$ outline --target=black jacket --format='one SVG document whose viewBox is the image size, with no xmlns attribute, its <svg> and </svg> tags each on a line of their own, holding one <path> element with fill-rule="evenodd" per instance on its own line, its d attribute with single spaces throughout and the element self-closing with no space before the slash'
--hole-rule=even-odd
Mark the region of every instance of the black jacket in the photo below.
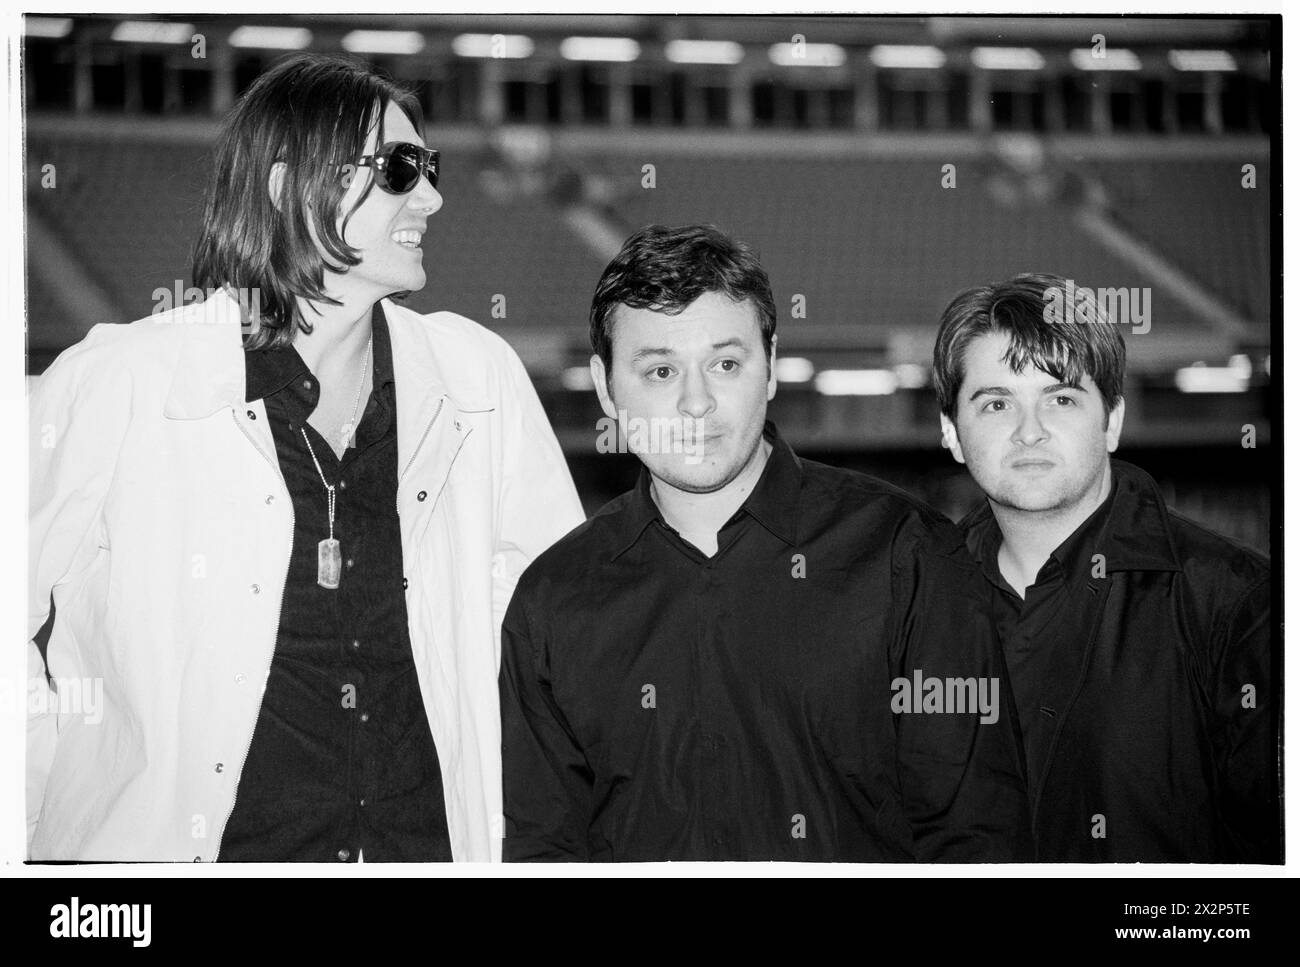
<svg viewBox="0 0 1300 967">
<path fill-rule="evenodd" d="M 1151 476 L 1131 465 L 1113 460 L 1115 500 L 1094 551 L 1082 556 L 1091 563 L 1077 648 L 1063 650 L 1079 662 L 1077 671 L 1059 677 L 1049 704 L 1058 712 L 1042 740 L 1020 752 L 1034 758 L 1038 780 L 1029 793 L 1039 861 L 1281 863 L 1280 761 L 1281 649 L 1273 647 L 1269 559 L 1170 511 Z M 987 503 L 961 522 L 968 548 L 977 556 L 996 522 Z"/>
</svg>

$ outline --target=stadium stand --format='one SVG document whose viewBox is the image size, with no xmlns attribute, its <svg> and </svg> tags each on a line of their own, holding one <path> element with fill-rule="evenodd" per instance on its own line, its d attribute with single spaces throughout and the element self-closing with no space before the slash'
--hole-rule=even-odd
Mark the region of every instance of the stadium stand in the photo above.
<svg viewBox="0 0 1300 967">
<path fill-rule="evenodd" d="M 1248 483 L 1205 454 L 1239 453 L 1243 425 L 1254 427 L 1261 455 L 1269 446 L 1274 279 L 1270 29 L 1263 20 L 1107 21 L 1106 34 L 1142 61 L 1141 77 L 1092 71 L 1076 57 L 1080 24 L 1068 18 L 1014 22 L 1015 51 L 1042 47 L 1039 66 L 1009 71 L 978 68 L 975 53 L 998 41 L 988 20 L 812 19 L 811 24 L 845 62 L 825 71 L 790 61 L 789 26 L 777 18 L 663 18 L 443 19 L 413 15 L 394 18 L 281 17 L 281 25 L 307 31 L 309 49 L 342 52 L 353 29 L 367 26 L 422 38 L 423 54 L 371 53 L 371 60 L 419 87 L 430 143 L 442 149 L 444 200 L 424 242 L 427 287 L 408 298 L 413 309 L 458 311 L 500 332 L 528 365 L 591 509 L 627 484 L 636 460 L 594 454 L 592 428 L 601 414 L 585 377 L 587 312 L 595 280 L 624 237 L 642 224 L 710 222 L 756 246 L 771 276 L 779 315 L 780 350 L 808 371 L 784 381 L 771 412 L 802 452 L 902 480 L 954 515 L 972 504 L 967 479 L 935 445 L 935 405 L 926 385 L 934 325 L 957 291 L 1024 271 L 1053 271 L 1086 286 L 1150 289 L 1152 331 L 1128 337 L 1130 368 L 1125 446 L 1162 467 L 1165 492 L 1200 519 L 1265 549 L 1270 535 L 1268 487 L 1259 472 Z M 28 373 L 36 374 L 94 323 L 141 318 L 188 284 L 209 155 L 223 110 L 283 50 L 221 50 L 247 18 L 190 18 L 207 39 L 210 57 L 193 59 L 189 39 L 115 41 L 119 17 L 27 18 L 25 135 Z M 571 63 L 561 54 L 568 31 L 631 32 L 641 45 L 634 65 Z M 732 66 L 668 62 L 673 40 L 728 37 L 734 28 L 743 59 Z M 832 369 L 893 373 L 887 390 L 831 395 L 808 377 Z M 481 46 L 518 30 L 533 35 L 521 59 L 497 61 L 458 45 L 468 37 Z M 1224 375 L 1228 388 L 1190 394 L 1178 381 L 1191 368 Z M 887 67 L 881 50 L 940 59 L 938 69 Z M 1175 70 L 1172 47 L 1191 47 L 1208 67 Z M 138 17 L 162 31 L 179 17 Z M 1245 164 L 1255 165 L 1253 189 L 1242 185 Z"/>
</svg>

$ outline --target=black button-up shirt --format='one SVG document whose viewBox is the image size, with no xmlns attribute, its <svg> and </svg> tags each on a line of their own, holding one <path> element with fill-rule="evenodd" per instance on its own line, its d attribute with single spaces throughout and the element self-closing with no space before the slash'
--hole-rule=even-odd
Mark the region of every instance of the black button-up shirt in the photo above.
<svg viewBox="0 0 1300 967">
<path fill-rule="evenodd" d="M 1052 552 L 1021 599 L 1002 574 L 997 560 L 1003 537 L 996 523 L 987 529 L 975 552 L 986 580 L 991 587 L 990 602 L 1006 663 L 1024 748 L 1028 788 L 1034 790 L 1046 760 L 1055 717 L 1062 711 L 1060 697 L 1069 692 L 1080 675 L 1087 639 L 1080 631 L 1087 628 L 1096 591 L 1089 588 L 1091 576 L 1104 577 L 1105 556 L 1098 558 L 1099 543 L 1114 501 L 1114 486 L 1109 495 L 1087 520 Z"/>
<path fill-rule="evenodd" d="M 755 490 L 718 534 L 718 553 L 708 558 L 667 526 L 652 499 L 644 470 L 639 484 L 538 558 L 523 576 L 504 621 L 501 677 L 506 860 L 821 860 L 1010 859 L 1028 856 L 1028 812 L 1008 716 L 996 702 L 996 721 L 981 725 L 977 714 L 895 714 L 891 681 L 914 674 L 995 677 L 1001 663 L 978 593 L 983 583 L 951 524 L 917 500 L 873 478 L 798 459 L 769 423 L 765 431 L 774 448 Z"/>
<path fill-rule="evenodd" d="M 326 440 L 307 422 L 319 399 L 319 383 L 294 348 L 246 352 L 247 400 L 264 399 L 282 474 L 294 505 L 294 539 L 273 660 L 252 742 L 239 781 L 235 806 L 221 840 L 222 861 L 357 861 L 427 861 L 451 859 L 439 762 L 420 692 L 407 623 L 397 491 L 396 403 L 390 336 L 380 305 L 373 316 L 373 391 L 357 427 L 355 442 L 340 461 Z M 337 486 L 334 537 L 340 541 L 343 566 L 338 589 L 319 587 L 317 544 L 329 536 L 327 494 L 303 437 L 304 428 L 326 479 Z"/>
</svg>

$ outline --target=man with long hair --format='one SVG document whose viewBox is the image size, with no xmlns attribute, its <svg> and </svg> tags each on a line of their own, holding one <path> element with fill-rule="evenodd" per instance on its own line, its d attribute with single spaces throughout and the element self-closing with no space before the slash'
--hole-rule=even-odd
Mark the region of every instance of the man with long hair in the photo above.
<svg viewBox="0 0 1300 967">
<path fill-rule="evenodd" d="M 56 614 L 46 650 L 30 645 L 29 854 L 37 860 L 307 861 L 492 860 L 500 851 L 500 740 L 496 684 L 501 616 L 526 564 L 583 518 L 565 462 L 520 361 L 499 337 L 451 312 L 418 315 L 389 298 L 424 287 L 421 240 L 439 207 L 439 153 L 425 146 L 415 97 L 359 63 L 299 54 L 259 77 L 235 108 L 217 144 L 193 278 L 208 300 L 125 325 L 99 325 L 52 364 L 31 397 L 30 634 Z M 91 716 L 68 700 L 85 683 L 101 700 Z"/>
</svg>

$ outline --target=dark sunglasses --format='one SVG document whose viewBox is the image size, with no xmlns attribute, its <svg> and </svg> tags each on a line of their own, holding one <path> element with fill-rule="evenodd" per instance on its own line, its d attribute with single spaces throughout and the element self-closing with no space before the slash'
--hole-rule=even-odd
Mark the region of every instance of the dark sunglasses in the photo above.
<svg viewBox="0 0 1300 967">
<path fill-rule="evenodd" d="M 440 165 L 438 150 L 426 148 L 408 142 L 387 142 L 375 154 L 362 157 L 357 163 L 363 167 L 374 167 L 375 179 L 380 188 L 391 194 L 406 194 L 415 188 L 422 174 L 426 174 L 432 186 L 437 189 Z"/>
</svg>

